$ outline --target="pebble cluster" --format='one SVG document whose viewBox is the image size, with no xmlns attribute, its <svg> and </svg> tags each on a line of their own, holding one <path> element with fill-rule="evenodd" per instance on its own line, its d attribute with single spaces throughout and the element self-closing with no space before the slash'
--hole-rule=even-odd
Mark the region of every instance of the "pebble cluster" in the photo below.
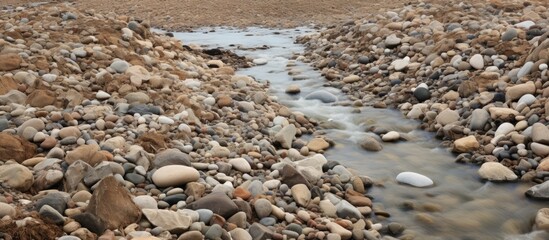
<svg viewBox="0 0 549 240">
<path fill-rule="evenodd" d="M 358 175 L 336 162 L 328 160 L 321 154 L 332 145 L 320 136 L 308 141 L 298 139 L 300 135 L 313 133 L 317 124 L 299 112 L 293 112 L 266 94 L 268 86 L 246 76 L 235 75 L 235 66 L 254 64 L 227 52 L 188 46 L 167 36 L 153 33 L 146 21 L 113 14 L 98 14 L 92 10 L 80 11 L 63 4 L 22 7 L 0 11 L 0 183 L 0 237 L 4 239 L 168 239 L 377 239 L 400 235 L 405 229 L 399 223 L 381 224 L 390 215 L 381 208 L 373 206 L 371 197 L 365 194 L 374 182 L 367 177 Z"/>
<path fill-rule="evenodd" d="M 456 161 L 481 165 L 478 173 L 480 178 L 489 181 L 519 181 L 532 182 L 536 185 L 525 192 L 526 196 L 536 199 L 549 200 L 549 117 L 549 69 L 549 13 L 547 4 L 539 3 L 533 4 L 523 1 L 499 1 L 495 0 L 470 4 L 457 1 L 449 1 L 444 5 L 422 2 L 411 4 L 399 9 L 324 29 L 318 33 L 300 37 L 299 42 L 307 45 L 307 54 L 298 58 L 313 63 L 328 81 L 325 85 L 339 88 L 349 96 L 354 106 L 391 107 L 400 109 L 407 118 L 420 120 L 422 129 L 434 132 L 457 156 Z M 379 135 L 379 139 L 372 139 L 379 144 L 400 134 L 371 126 L 367 130 Z M 364 146 L 367 150 L 378 151 L 383 148 L 370 143 Z"/>
</svg>

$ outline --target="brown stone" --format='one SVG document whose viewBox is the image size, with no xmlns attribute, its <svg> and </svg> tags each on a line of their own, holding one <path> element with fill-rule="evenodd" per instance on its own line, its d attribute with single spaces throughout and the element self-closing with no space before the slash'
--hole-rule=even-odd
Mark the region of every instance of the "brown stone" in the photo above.
<svg viewBox="0 0 549 240">
<path fill-rule="evenodd" d="M 116 229 L 123 228 L 130 224 L 138 221 L 141 217 L 141 212 L 138 206 L 133 202 L 127 189 L 112 176 L 108 176 L 102 180 L 94 191 L 86 212 L 93 214 L 102 220 L 106 225 L 108 229 Z"/>
<path fill-rule="evenodd" d="M 18 84 L 17 83 L 13 78 L 9 77 L 2 77 L 4 76 L 0 77 L 0 95 L 1 95 L 5 94 L 11 90 L 17 89 L 18 88 Z"/>
<path fill-rule="evenodd" d="M 244 200 L 246 200 L 250 198 L 251 197 L 251 193 L 245 189 L 241 187 L 236 187 L 233 193 L 233 196 L 236 198 L 240 198 Z"/>
<path fill-rule="evenodd" d="M 41 148 L 46 149 L 50 149 L 56 146 L 57 142 L 57 140 L 53 137 L 49 136 L 48 135 L 40 145 Z"/>
<path fill-rule="evenodd" d="M 205 187 L 203 184 L 195 182 L 190 182 L 186 184 L 185 194 L 188 196 L 193 196 L 195 200 L 200 199 L 203 195 L 205 192 Z"/>
<path fill-rule="evenodd" d="M 26 101 L 26 105 L 27 103 L 33 107 L 43 107 L 54 104 L 56 99 L 55 94 L 54 92 L 47 90 L 34 90 L 28 97 Z"/>
<path fill-rule="evenodd" d="M 22 58 L 17 54 L 13 53 L 9 53 L 5 54 L 0 54 L 0 71 L 9 71 L 17 69 L 19 69 L 22 62 Z"/>
<path fill-rule="evenodd" d="M 224 107 L 233 105 L 232 104 L 232 98 L 230 96 L 224 95 L 220 95 L 217 100 L 217 105 L 220 107 Z"/>
<path fill-rule="evenodd" d="M 12 159 L 20 163 L 27 159 L 33 157 L 35 153 L 36 147 L 35 145 L 24 139 L 19 136 L 11 135 L 7 133 L 0 133 L 0 159 L 5 161 Z"/>
<path fill-rule="evenodd" d="M 95 166 L 101 162 L 104 161 L 108 160 L 106 156 L 100 150 L 99 146 L 97 145 L 83 145 L 73 150 L 68 152 L 65 158 L 65 160 L 69 165 L 77 161 L 77 160 L 81 160 L 91 165 L 91 166 Z"/>
</svg>

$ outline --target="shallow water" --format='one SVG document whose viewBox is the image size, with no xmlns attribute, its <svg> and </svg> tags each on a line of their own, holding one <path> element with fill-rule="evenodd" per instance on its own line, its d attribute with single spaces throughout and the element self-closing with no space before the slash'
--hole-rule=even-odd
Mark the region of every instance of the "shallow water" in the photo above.
<svg viewBox="0 0 549 240">
<path fill-rule="evenodd" d="M 216 28 L 213 32 L 207 29 L 189 33 L 174 33 L 175 37 L 182 40 L 184 44 L 197 44 L 207 48 L 221 47 L 251 58 L 264 58 L 268 60 L 268 64 L 240 70 L 236 73 L 250 75 L 260 81 L 269 81 L 271 94 L 292 110 L 301 112 L 328 125 L 338 127 L 325 130 L 327 136 L 336 142 L 336 146 L 328 150 L 324 155 L 330 160 L 336 160 L 360 174 L 373 178 L 382 186 L 373 187 L 368 193 L 374 197 L 374 208 L 385 209 L 392 217 L 381 221 L 403 223 L 407 228 L 404 234 L 413 235 L 417 239 L 549 239 L 547 233 L 530 232 L 533 220 L 537 210 L 548 205 L 526 199 L 524 192 L 532 185 L 515 183 L 496 184 L 488 182 L 481 182 L 476 172 L 479 167 L 455 163 L 455 156 L 446 149 L 439 147 L 440 142 L 434 138 L 434 134 L 417 130 L 418 122 L 404 118 L 401 113 L 395 110 L 362 107 L 360 113 L 353 113 L 354 108 L 337 104 L 323 103 L 317 100 L 305 100 L 304 96 L 311 92 L 321 89 L 327 90 L 337 95 L 340 102 L 346 100 L 344 95 L 337 89 L 323 87 L 324 80 L 319 73 L 304 63 L 296 61 L 295 66 L 287 67 L 289 60 L 294 54 L 303 52 L 304 48 L 294 42 L 296 36 L 313 32 L 309 29 L 301 28 L 286 30 L 272 30 L 259 28 L 237 29 Z M 383 144 L 384 150 L 374 153 L 363 150 L 356 143 L 370 126 L 374 126 L 409 134 L 409 141 Z M 417 188 L 396 183 L 395 177 L 402 171 L 413 171 L 429 177 L 435 182 L 435 186 L 428 188 Z M 284 92 L 289 84 L 298 84 L 301 89 L 301 94 L 290 96 Z M 294 81 L 288 73 L 290 69 L 294 71 L 299 70 L 301 75 L 306 76 L 305 80 Z"/>
</svg>

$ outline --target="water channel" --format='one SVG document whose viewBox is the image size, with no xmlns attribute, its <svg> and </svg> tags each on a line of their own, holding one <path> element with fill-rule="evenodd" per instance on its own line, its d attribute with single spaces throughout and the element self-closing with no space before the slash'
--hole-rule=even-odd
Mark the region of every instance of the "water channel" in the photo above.
<svg viewBox="0 0 549 240">
<path fill-rule="evenodd" d="M 416 239 L 458 240 L 473 239 L 549 239 L 548 232 L 532 232 L 532 223 L 537 210 L 548 205 L 541 202 L 530 201 L 523 194 L 531 185 L 524 183 L 512 183 L 498 184 L 481 181 L 477 174 L 478 167 L 455 163 L 455 156 L 446 149 L 440 147 L 440 141 L 436 140 L 433 134 L 417 129 L 418 122 L 404 118 L 402 114 L 396 110 L 361 107 L 359 113 L 355 108 L 341 103 L 346 101 L 345 95 L 338 90 L 324 87 L 324 80 L 320 73 L 307 64 L 293 58 L 304 51 L 304 46 L 294 43 L 296 37 L 303 34 L 312 34 L 312 30 L 305 28 L 274 30 L 259 28 L 238 29 L 218 28 L 209 28 L 188 32 L 174 33 L 175 37 L 183 41 L 185 45 L 194 44 L 207 48 L 223 48 L 253 59 L 262 58 L 268 60 L 267 64 L 238 70 L 238 74 L 252 75 L 257 81 L 270 81 L 270 94 L 292 109 L 303 113 L 327 126 L 338 126 L 322 130 L 337 144 L 325 153 L 327 159 L 336 160 L 360 174 L 373 178 L 379 185 L 372 188 L 368 193 L 374 197 L 374 208 L 382 208 L 392 215 L 383 222 L 397 222 L 406 225 L 406 233 L 414 235 Z M 381 152 L 369 152 L 362 149 L 356 142 L 362 135 L 369 134 L 365 130 L 372 126 L 397 131 L 408 135 L 410 140 L 393 143 L 385 143 Z M 402 171 L 410 171 L 419 173 L 429 177 L 436 183 L 431 188 L 417 188 L 397 183 L 395 177 Z M 306 100 L 304 96 L 320 89 L 326 90 L 338 96 L 338 103 L 326 103 L 316 100 Z M 284 92 L 289 84 L 298 84 L 302 92 L 297 95 L 289 95 Z M 295 81 L 289 71 L 299 74 L 301 80 Z"/>
</svg>

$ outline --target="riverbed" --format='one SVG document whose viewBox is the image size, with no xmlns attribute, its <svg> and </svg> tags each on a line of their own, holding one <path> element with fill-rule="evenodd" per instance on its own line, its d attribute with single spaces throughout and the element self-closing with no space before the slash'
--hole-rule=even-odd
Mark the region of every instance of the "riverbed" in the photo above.
<svg viewBox="0 0 549 240">
<path fill-rule="evenodd" d="M 238 70 L 237 74 L 249 75 L 262 82 L 266 81 L 270 83 L 270 94 L 280 102 L 295 111 L 301 112 L 321 123 L 323 133 L 336 144 L 324 153 L 327 159 L 338 161 L 358 174 L 367 176 L 375 180 L 376 184 L 368 193 L 374 198 L 374 211 L 390 213 L 390 218 L 382 218 L 373 214 L 373 218 L 379 217 L 378 221 L 400 223 L 406 226 L 405 235 L 416 237 L 413 239 L 535 239 L 546 237 L 547 233 L 532 232 L 532 222 L 537 210 L 544 207 L 544 203 L 528 200 L 523 193 L 532 185 L 524 183 L 504 183 L 500 184 L 481 181 L 477 174 L 478 166 L 455 163 L 455 156 L 440 144 L 433 134 L 418 129 L 419 122 L 407 119 L 397 110 L 362 107 L 354 107 L 338 89 L 324 87 L 325 80 L 320 73 L 308 65 L 300 55 L 304 50 L 304 46 L 294 43 L 296 37 L 303 34 L 311 34 L 313 30 L 305 28 L 278 30 L 258 28 L 236 29 L 220 28 L 209 28 L 188 32 L 174 33 L 175 37 L 187 44 L 199 45 L 204 48 L 222 48 L 250 58 L 266 60 L 266 64 Z M 373 127 L 398 132 L 407 139 L 393 143 L 383 143 L 383 150 L 376 152 L 370 152 L 361 148 L 357 143 Z M 398 183 L 395 179 L 398 174 L 405 171 L 415 172 L 426 176 L 434 181 L 434 186 L 427 188 L 418 188 Z M 327 91 L 337 97 L 336 102 L 325 102 L 306 98 L 309 94 L 321 90 Z M 299 84 L 300 94 L 290 95 L 284 91 L 290 84 Z"/>
</svg>

